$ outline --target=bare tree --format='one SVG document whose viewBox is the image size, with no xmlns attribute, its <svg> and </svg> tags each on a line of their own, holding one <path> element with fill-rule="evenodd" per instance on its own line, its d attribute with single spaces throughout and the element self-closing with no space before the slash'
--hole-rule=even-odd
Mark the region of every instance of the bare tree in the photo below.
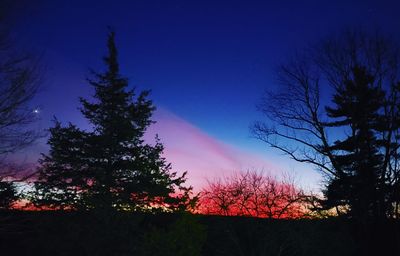
<svg viewBox="0 0 400 256">
<path fill-rule="evenodd" d="M 6 13 L 4 4 L 0 4 L 0 104 L 0 194 L 1 202 L 5 202 L 0 207 L 9 207 L 11 198 L 15 199 L 16 188 L 12 181 L 18 171 L 18 164 L 7 161 L 8 156 L 30 145 L 40 137 L 43 133 L 32 127 L 37 118 L 37 111 L 30 106 L 30 102 L 37 92 L 41 81 L 39 59 L 34 55 L 22 52 L 11 38 L 9 31 L 10 28 L 4 18 Z M 9 195 L 14 194 L 14 196 Z"/>
<path fill-rule="evenodd" d="M 29 126 L 36 119 L 35 114 L 35 110 L 29 106 L 30 101 L 37 92 L 39 83 L 38 68 L 38 64 L 31 55 L 18 55 L 14 53 L 9 41 L 7 39 L 7 35 L 0 35 L 0 56 L 2 56 L 0 60 L 0 155 L 13 153 L 29 145 L 38 138 L 38 132 Z"/>
<path fill-rule="evenodd" d="M 210 181 L 208 185 L 200 194 L 199 209 L 200 213 L 230 216 L 250 216 L 272 218 L 297 218 L 303 216 L 306 210 L 302 203 L 305 198 L 304 192 L 296 187 L 292 179 L 285 179 L 280 181 L 273 177 L 256 171 L 246 171 L 248 172 L 237 173 L 222 180 Z"/>
</svg>

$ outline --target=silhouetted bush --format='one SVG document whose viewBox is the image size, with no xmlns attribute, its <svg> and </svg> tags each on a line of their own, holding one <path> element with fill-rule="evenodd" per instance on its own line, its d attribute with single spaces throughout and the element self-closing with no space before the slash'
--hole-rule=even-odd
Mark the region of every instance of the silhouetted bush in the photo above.
<svg viewBox="0 0 400 256">
<path fill-rule="evenodd" d="M 165 229 L 155 228 L 145 234 L 142 248 L 141 255 L 152 256 L 159 255 L 170 256 L 185 256 L 187 255 L 198 256 L 202 255 L 201 250 L 205 240 L 206 234 L 204 226 L 198 222 L 198 216 L 194 216 L 189 214 L 184 214 L 171 225 Z"/>
</svg>

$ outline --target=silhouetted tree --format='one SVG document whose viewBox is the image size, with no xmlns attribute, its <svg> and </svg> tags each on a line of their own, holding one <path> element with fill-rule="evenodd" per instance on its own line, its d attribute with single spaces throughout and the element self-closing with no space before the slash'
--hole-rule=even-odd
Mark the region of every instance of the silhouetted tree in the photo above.
<svg viewBox="0 0 400 256">
<path fill-rule="evenodd" d="M 4 182 L 0 182 L 0 209 L 7 209 L 11 208 L 11 207 L 16 200 L 18 200 L 18 196 L 16 188 L 13 182 L 8 182 L 2 181 Z"/>
<path fill-rule="evenodd" d="M 33 109 L 29 104 L 37 92 L 41 79 L 40 65 L 37 57 L 31 54 L 25 53 L 15 47 L 15 42 L 12 40 L 9 32 L 10 26 L 7 22 L 6 15 L 11 9 L 4 3 L 0 3 L 0 12 L 0 186 L 2 206 L 11 205 L 10 202 L 17 199 L 15 184 L 11 181 L 16 174 L 16 169 L 13 164 L 8 161 L 8 156 L 30 145 L 40 137 L 41 133 L 31 125 L 37 119 Z M 19 180 L 23 175 L 19 174 Z"/>
<path fill-rule="evenodd" d="M 37 60 L 31 55 L 18 53 L 16 49 L 13 48 L 11 40 L 8 35 L 6 30 L 0 27 L 0 119 L 0 155 L 3 156 L 6 154 L 12 153 L 20 149 L 29 145 L 38 138 L 39 132 L 28 125 L 36 120 L 34 109 L 28 105 L 35 95 L 40 84 L 39 67 Z"/>
<path fill-rule="evenodd" d="M 49 140 L 50 152 L 41 159 L 38 180 L 35 184 L 36 191 L 33 200 L 36 205 L 63 209 L 67 208 L 80 209 L 120 209 L 145 211 L 150 210 L 169 210 L 186 209 L 193 201 L 188 197 L 192 189 L 183 186 L 186 173 L 179 177 L 171 170 L 171 166 L 162 155 L 164 148 L 157 137 L 155 145 L 146 144 L 143 139 L 146 130 L 153 122 L 150 117 L 155 109 L 152 101 L 148 99 L 149 91 L 143 91 L 137 95 L 134 90 L 128 89 L 128 80 L 119 74 L 119 65 L 117 61 L 117 51 L 114 41 L 114 33 L 110 32 L 108 39 L 108 55 L 103 59 L 107 70 L 102 73 L 94 73 L 94 79 L 88 79 L 89 83 L 95 89 L 94 102 L 81 98 L 82 107 L 81 111 L 84 116 L 93 126 L 93 131 L 84 131 L 71 124 L 64 128 L 57 121 L 55 127 L 50 129 L 51 136 Z"/>
<path fill-rule="evenodd" d="M 87 146 L 85 142 L 90 136 L 70 123 L 67 127 L 62 127 L 60 122 L 56 120 L 55 126 L 49 129 L 50 135 L 48 142 L 50 149 L 48 155 L 43 155 L 39 162 L 40 166 L 38 170 L 39 174 L 38 180 L 35 183 L 36 190 L 32 201 L 39 206 L 43 205 L 50 208 L 64 209 L 69 208 L 84 209 L 90 206 L 87 201 L 87 196 L 88 190 L 94 179 L 93 174 L 89 173 L 88 166 L 90 160 L 90 156 L 86 157 Z"/>
<path fill-rule="evenodd" d="M 348 210 L 352 217 L 359 219 L 383 219 L 389 217 L 398 216 L 398 193 L 400 170 L 398 166 L 399 154 L 399 108 L 400 104 L 398 80 L 399 76 L 399 47 L 395 42 L 379 34 L 369 35 L 354 31 L 323 41 L 315 47 L 305 52 L 304 56 L 298 56 L 288 64 L 281 66 L 278 73 L 279 79 L 283 87 L 280 91 L 268 94 L 260 106 L 261 111 L 273 122 L 257 122 L 253 128 L 255 136 L 299 162 L 312 164 L 325 174 L 327 181 L 325 195 L 327 200 L 321 203 L 326 207 L 341 207 Z M 325 101 L 326 95 L 333 93 L 332 105 Z"/>
<path fill-rule="evenodd" d="M 335 141 L 333 145 L 328 149 L 335 154 L 334 158 L 337 168 L 337 177 L 330 182 L 325 193 L 327 198 L 327 207 L 332 206 L 348 204 L 352 206 L 351 210 L 354 217 L 365 219 L 371 216 L 385 216 L 387 212 L 385 194 L 387 181 L 382 168 L 384 157 L 379 148 L 386 142 L 381 138 L 377 138 L 378 132 L 386 129 L 384 119 L 380 114 L 380 111 L 383 107 L 385 103 L 385 95 L 382 89 L 373 85 L 374 81 L 374 77 L 366 73 L 365 68 L 357 66 L 353 68 L 352 77 L 343 83 L 343 86 L 337 89 L 333 98 L 334 107 L 326 107 L 327 115 L 334 120 L 327 123 L 326 126 L 337 127 L 350 127 L 349 134 L 343 139 Z"/>
<path fill-rule="evenodd" d="M 294 182 L 289 179 L 280 181 L 269 175 L 265 175 L 255 171 L 247 171 L 247 172 L 236 174 L 223 180 L 210 181 L 207 187 L 203 189 L 200 195 L 199 206 L 199 212 L 206 214 L 210 214 L 232 216 L 250 216 L 272 218 L 296 218 L 304 216 L 306 210 L 302 203 L 305 198 L 304 194 L 300 189 L 296 188 Z"/>
</svg>

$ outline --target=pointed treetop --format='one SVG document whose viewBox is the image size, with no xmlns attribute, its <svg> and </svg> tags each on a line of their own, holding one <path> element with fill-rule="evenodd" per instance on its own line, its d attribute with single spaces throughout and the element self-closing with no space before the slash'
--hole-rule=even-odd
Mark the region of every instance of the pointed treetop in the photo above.
<svg viewBox="0 0 400 256">
<path fill-rule="evenodd" d="M 117 61 L 118 54 L 117 49 L 115 43 L 115 32 L 113 29 L 109 28 L 108 41 L 107 40 L 108 55 L 104 57 L 104 61 L 106 64 L 108 68 L 108 75 L 111 77 L 115 77 L 117 76 L 119 71 L 119 67 L 118 60 Z"/>
</svg>

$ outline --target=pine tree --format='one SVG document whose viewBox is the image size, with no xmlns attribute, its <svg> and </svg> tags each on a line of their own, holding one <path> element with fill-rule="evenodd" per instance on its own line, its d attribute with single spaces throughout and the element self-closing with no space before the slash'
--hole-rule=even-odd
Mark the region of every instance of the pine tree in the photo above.
<svg viewBox="0 0 400 256">
<path fill-rule="evenodd" d="M 171 171 L 171 166 L 162 155 L 164 148 L 157 136 L 155 145 L 151 145 L 144 142 L 143 137 L 148 127 L 153 123 L 151 117 L 155 109 L 152 101 L 148 99 L 149 91 L 144 91 L 136 95 L 135 90 L 128 90 L 128 80 L 120 75 L 117 57 L 117 51 L 114 40 L 114 32 L 110 32 L 108 39 L 108 55 L 103 59 L 106 66 L 106 71 L 102 73 L 94 73 L 94 79 L 87 80 L 95 91 L 94 102 L 81 98 L 81 112 L 93 127 L 92 131 L 84 131 L 71 124 L 64 128 L 58 123 L 51 130 L 49 155 L 43 157 L 40 162 L 39 175 L 34 200 L 37 204 L 63 208 L 70 207 L 77 209 L 108 208 L 136 210 L 168 210 L 185 209 L 194 202 L 189 198 L 191 187 L 184 187 L 186 172 L 181 177 Z"/>
<path fill-rule="evenodd" d="M 330 182 L 325 193 L 327 200 L 326 205 L 330 207 L 338 205 L 350 205 L 352 216 L 363 219 L 379 215 L 383 205 L 379 205 L 380 197 L 383 192 L 381 184 L 385 184 L 385 180 L 381 176 L 384 158 L 380 150 L 383 142 L 377 135 L 377 131 L 380 131 L 382 127 L 382 120 L 381 113 L 385 100 L 385 94 L 383 90 L 374 84 L 374 77 L 368 74 L 363 67 L 355 67 L 352 73 L 354 76 L 345 81 L 343 87 L 337 88 L 333 100 L 335 107 L 327 107 L 326 109 L 328 116 L 336 120 L 327 124 L 327 126 L 336 127 L 342 127 L 348 130 L 348 136 L 341 140 L 337 140 L 329 150 L 335 152 L 334 159 L 337 170 L 337 176 Z"/>
</svg>

